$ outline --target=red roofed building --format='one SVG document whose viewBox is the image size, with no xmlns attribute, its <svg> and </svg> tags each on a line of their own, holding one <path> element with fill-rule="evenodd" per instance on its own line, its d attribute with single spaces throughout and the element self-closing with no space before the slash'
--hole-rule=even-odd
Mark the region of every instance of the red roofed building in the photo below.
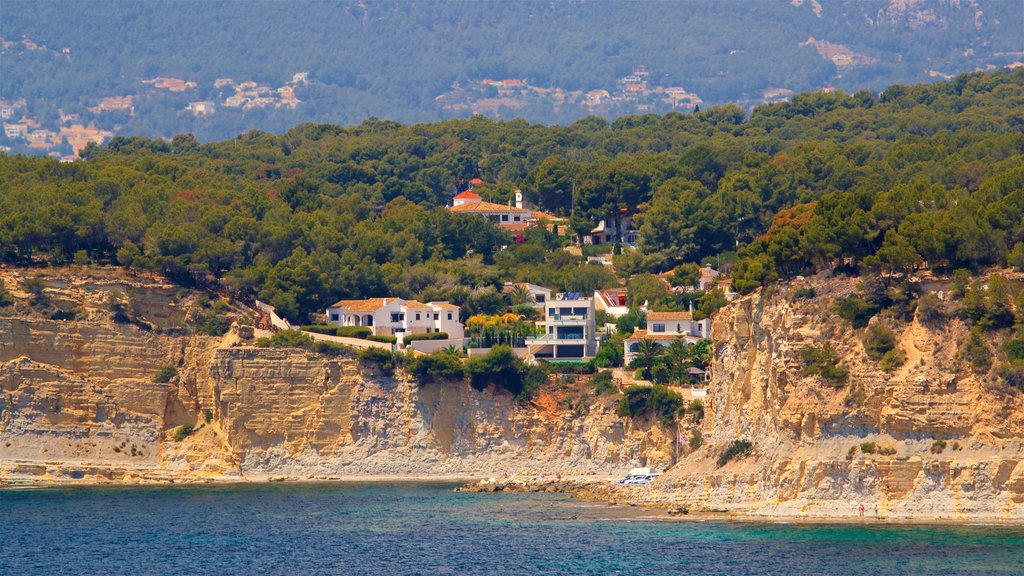
<svg viewBox="0 0 1024 576">
<path fill-rule="evenodd" d="M 453 197 L 453 208 L 469 202 L 479 202 L 483 200 L 481 196 L 469 190 L 467 190 Z"/>
</svg>

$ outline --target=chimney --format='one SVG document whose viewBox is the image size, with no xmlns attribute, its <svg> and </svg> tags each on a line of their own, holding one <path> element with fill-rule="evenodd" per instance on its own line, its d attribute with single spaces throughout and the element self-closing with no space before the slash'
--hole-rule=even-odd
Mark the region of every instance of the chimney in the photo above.
<svg viewBox="0 0 1024 576">
<path fill-rule="evenodd" d="M 521 190 L 517 189 L 515 193 L 515 206 L 518 210 L 523 208 L 523 196 Z"/>
</svg>

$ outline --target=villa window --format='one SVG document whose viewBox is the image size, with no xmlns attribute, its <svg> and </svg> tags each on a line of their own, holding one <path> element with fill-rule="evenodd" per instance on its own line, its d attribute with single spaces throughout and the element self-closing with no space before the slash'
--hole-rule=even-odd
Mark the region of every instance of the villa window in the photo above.
<svg viewBox="0 0 1024 576">
<path fill-rule="evenodd" d="M 421 317 L 420 313 L 416 313 L 415 319 L 418 321 L 422 318 Z"/>
<path fill-rule="evenodd" d="M 652 328 L 652 332 L 659 333 L 664 333 L 665 331 L 665 324 L 653 324 Z"/>
<path fill-rule="evenodd" d="M 519 222 L 521 220 L 520 216 L 516 215 L 518 216 L 514 216 L 514 220 L 515 222 Z"/>
<path fill-rule="evenodd" d="M 332 313 L 330 316 L 331 321 L 333 321 L 335 322 L 339 320 L 339 314 L 336 313 Z"/>
<path fill-rule="evenodd" d="M 507 214 L 503 214 L 501 217 L 501 221 L 505 222 L 509 221 L 507 220 L 509 219 Z"/>
<path fill-rule="evenodd" d="M 396 313 L 392 313 L 391 316 L 391 322 L 395 323 L 399 322 L 404 321 L 404 314 Z"/>
<path fill-rule="evenodd" d="M 447 319 L 450 320 L 452 320 L 452 313 L 449 312 L 447 315 Z"/>
</svg>

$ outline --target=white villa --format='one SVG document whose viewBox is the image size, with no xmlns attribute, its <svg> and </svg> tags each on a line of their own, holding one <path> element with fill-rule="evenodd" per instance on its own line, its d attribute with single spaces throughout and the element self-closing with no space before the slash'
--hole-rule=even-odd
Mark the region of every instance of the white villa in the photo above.
<svg viewBox="0 0 1024 576">
<path fill-rule="evenodd" d="M 453 197 L 452 205 L 447 209 L 454 213 L 480 215 L 507 229 L 518 230 L 524 229 L 530 223 L 545 220 L 557 220 L 554 216 L 535 209 L 525 208 L 522 193 L 519 189 L 515 194 L 515 202 L 504 205 L 485 201 L 482 197 L 471 190 L 467 190 Z"/>
<path fill-rule="evenodd" d="M 681 340 L 688 345 L 705 338 L 710 338 L 711 319 L 694 320 L 691 312 L 648 312 L 646 329 L 636 329 L 632 335 L 624 342 L 625 365 L 629 365 L 638 352 L 640 342 L 644 340 L 652 340 L 662 346 L 668 346 L 677 340 Z"/>
<path fill-rule="evenodd" d="M 595 326 L 595 308 L 593 299 L 583 297 L 578 293 L 559 294 L 555 300 L 549 300 L 545 306 L 545 320 L 539 324 L 545 327 L 545 335 L 527 341 L 531 355 L 536 358 L 552 360 L 581 360 L 593 357 L 597 350 L 597 342 Z"/>
<path fill-rule="evenodd" d="M 459 307 L 448 302 L 434 302 L 424 303 L 398 298 L 373 298 L 362 300 L 342 300 L 327 308 L 327 317 L 329 322 L 341 326 L 364 326 L 371 327 L 375 335 L 397 336 L 400 341 L 405 334 L 433 333 L 442 332 L 447 333 L 450 340 L 462 341 L 464 337 L 464 328 L 459 317 L 460 311 Z"/>
</svg>

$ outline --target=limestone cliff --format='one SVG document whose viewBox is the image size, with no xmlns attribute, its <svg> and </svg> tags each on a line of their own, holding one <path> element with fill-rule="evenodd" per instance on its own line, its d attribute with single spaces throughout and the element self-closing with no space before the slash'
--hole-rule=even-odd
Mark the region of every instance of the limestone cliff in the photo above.
<svg viewBox="0 0 1024 576">
<path fill-rule="evenodd" d="M 927 518 L 1024 520 L 1024 396 L 995 381 L 995 376 L 978 376 L 965 367 L 958 353 L 968 331 L 961 321 L 950 318 L 928 327 L 918 317 L 909 323 L 896 323 L 898 344 L 907 354 L 907 363 L 888 374 L 865 354 L 860 332 L 835 315 L 835 300 L 854 291 L 856 280 L 820 278 L 770 288 L 739 300 L 716 316 L 713 327 L 716 363 L 702 428 L 705 444 L 685 457 L 646 492 L 602 488 L 597 491 L 605 496 L 707 511 L 720 510 L 756 515 L 821 517 L 856 516 L 862 503 L 868 516 Z M 850 372 L 848 382 L 838 386 L 805 374 L 800 349 L 827 341 L 836 348 Z M 734 439 L 752 442 L 752 454 L 718 467 L 716 459 Z M 810 300 L 794 298 L 795 289 L 814 286 L 818 295 Z M 873 441 L 877 452 L 865 454 L 859 445 Z"/>
<path fill-rule="evenodd" d="M 22 304 L 28 295 L 19 293 L 19 307 L 0 309 L 0 481 L 108 481 L 255 480 L 273 477 L 305 479 L 374 475 L 483 476 L 542 471 L 610 473 L 652 461 L 668 462 L 671 435 L 656 425 L 642 427 L 615 415 L 614 397 L 596 401 L 584 386 L 554 385 L 528 406 L 517 405 L 508 393 L 498 390 L 475 391 L 465 383 L 434 384 L 422 387 L 405 378 L 381 375 L 351 359 L 329 357 L 296 349 L 262 349 L 245 346 L 233 332 L 222 338 L 177 335 L 191 305 L 188 296 L 155 280 L 112 278 L 103 282 L 53 270 L 46 275 L 47 299 L 75 312 L 75 320 L 52 320 Z M 114 323 L 103 304 L 114 290 L 131 292 L 139 323 Z M 178 442 L 173 438 L 180 425 L 194 423 L 196 432 Z M 175 367 L 177 373 L 165 383 L 154 383 L 154 376 L 165 367 Z M 8 287 L 20 285 L 17 271 L 5 270 Z M 164 329 L 139 329 L 149 325 Z"/>
</svg>

